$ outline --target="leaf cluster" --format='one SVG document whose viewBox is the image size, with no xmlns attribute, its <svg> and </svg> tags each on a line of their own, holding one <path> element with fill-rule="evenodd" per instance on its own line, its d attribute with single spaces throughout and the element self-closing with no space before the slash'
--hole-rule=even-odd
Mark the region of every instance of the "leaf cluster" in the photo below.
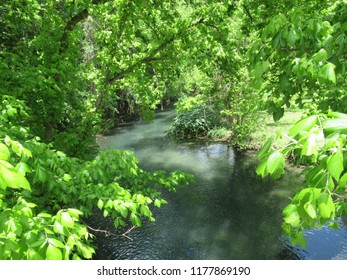
<svg viewBox="0 0 347 280">
<path fill-rule="evenodd" d="M 114 150 L 100 152 L 94 159 L 89 161 L 71 157 L 60 151 L 54 149 L 51 144 L 42 143 L 39 138 L 32 135 L 29 129 L 25 129 L 20 126 L 20 114 L 25 114 L 25 107 L 23 102 L 8 97 L 3 99 L 0 108 L 2 114 L 0 120 L 1 129 L 0 141 L 0 259 L 91 259 L 95 251 L 92 245 L 92 236 L 83 218 L 92 215 L 95 207 L 103 211 L 104 217 L 109 216 L 113 218 L 115 227 L 122 227 L 129 223 L 140 227 L 144 218 L 154 222 L 152 207 L 159 207 L 167 202 L 161 197 L 160 188 L 165 188 L 171 191 L 175 191 L 177 187 L 192 181 L 192 176 L 179 171 L 168 173 L 163 171 L 147 172 L 141 169 L 137 164 L 137 160 L 131 152 Z"/>
<path fill-rule="evenodd" d="M 346 151 L 347 115 L 335 112 L 331 112 L 326 115 L 311 115 L 304 118 L 297 122 L 289 131 L 288 135 L 285 137 L 289 139 L 288 144 L 280 149 L 271 150 L 272 139 L 268 140 L 258 154 L 261 162 L 257 169 L 257 174 L 263 177 L 269 175 L 275 179 L 279 178 L 284 172 L 286 158 L 298 165 L 303 167 L 304 182 L 301 190 L 292 198 L 291 202 L 283 211 L 284 218 L 283 229 L 290 237 L 293 245 L 298 244 L 305 247 L 305 238 L 303 237 L 302 230 L 308 229 L 316 227 L 320 228 L 329 221 L 329 226 L 336 228 L 337 224 L 333 219 L 346 215 L 347 207 L 346 199 L 347 187 L 347 176 L 346 169 L 347 155 Z"/>
</svg>

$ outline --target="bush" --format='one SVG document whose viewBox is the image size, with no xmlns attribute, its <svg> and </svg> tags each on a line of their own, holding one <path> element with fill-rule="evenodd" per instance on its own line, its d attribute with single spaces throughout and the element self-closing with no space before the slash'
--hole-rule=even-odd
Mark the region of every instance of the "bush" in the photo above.
<svg viewBox="0 0 347 280">
<path fill-rule="evenodd" d="M 191 138 L 206 137 L 209 131 L 217 127 L 221 126 L 220 118 L 218 112 L 206 106 L 197 106 L 189 110 L 178 114 L 173 121 L 170 128 L 167 131 L 168 135 L 181 139 L 186 138 Z"/>
</svg>

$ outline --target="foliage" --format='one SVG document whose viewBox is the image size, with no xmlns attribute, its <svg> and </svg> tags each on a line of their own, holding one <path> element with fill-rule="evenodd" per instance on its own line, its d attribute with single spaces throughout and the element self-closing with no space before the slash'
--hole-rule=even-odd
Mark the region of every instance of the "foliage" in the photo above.
<svg viewBox="0 0 347 280">
<path fill-rule="evenodd" d="M 163 187 L 171 191 L 175 191 L 176 187 L 191 181 L 191 176 L 178 171 L 168 174 L 162 171 L 149 173 L 138 167 L 136 158 L 130 151 L 103 151 L 94 159 L 90 161 L 85 161 L 75 158 L 69 157 L 64 153 L 53 149 L 52 145 L 43 143 L 36 137 L 32 137 L 29 130 L 20 126 L 21 116 L 26 115 L 24 103 L 9 97 L 3 99 L 0 108 L 2 112 L 0 123 L 1 127 L 0 160 L 0 245 L 0 259 L 91 259 L 95 251 L 92 245 L 92 236 L 82 218 L 91 215 L 95 206 L 103 211 L 104 216 L 111 216 L 114 220 L 115 227 L 124 226 L 129 222 L 137 226 L 141 226 L 143 218 L 154 221 L 150 207 L 159 207 L 167 202 L 161 197 L 158 187 Z"/>
<path fill-rule="evenodd" d="M 189 112 L 189 111 L 194 109 L 195 107 L 199 107 L 204 105 L 207 101 L 205 96 L 201 94 L 194 96 L 182 96 L 175 104 L 175 110 L 179 113 Z"/>
<path fill-rule="evenodd" d="M 124 115 L 141 116 L 149 119 L 153 117 L 153 112 L 167 100 L 176 100 L 179 113 L 169 132 L 178 137 L 197 137 L 221 133 L 222 122 L 227 122 L 235 137 L 233 142 L 242 145 L 249 140 L 250 131 L 261 121 L 257 111 L 266 108 L 276 121 L 283 116 L 285 108 L 294 105 L 308 110 L 308 115 L 289 131 L 290 144 L 271 151 L 269 141 L 260 152 L 262 162 L 258 170 L 259 175 L 278 177 L 284 172 L 285 159 L 289 157 L 305 167 L 306 181 L 319 180 L 318 186 L 310 182 L 285 210 L 285 229 L 296 243 L 303 244 L 301 229 L 321 224 L 326 220 L 344 214 L 345 197 L 342 193 L 345 167 L 344 116 L 336 112 L 346 113 L 346 91 L 346 1 L 264 1 L 260 0 L 132 1 L 93 0 L 73 1 L 8 0 L 0 5 L 0 78 L 1 114 L 0 118 L 1 196 L 0 251 L 3 258 L 90 258 L 93 252 L 90 236 L 80 217 L 90 214 L 95 205 L 114 218 L 116 226 L 121 226 L 129 219 L 133 224 L 140 225 L 142 216 L 152 220 L 150 205 L 160 206 L 163 202 L 154 186 L 160 185 L 170 189 L 190 178 L 180 173 L 165 174 L 161 172 L 148 173 L 139 168 L 133 155 L 127 152 L 109 151 L 95 155 L 95 134 L 101 131 L 104 119 L 119 118 L 111 123 L 123 122 Z M 325 179 L 327 183 L 325 189 L 321 184 Z"/>
<path fill-rule="evenodd" d="M 249 82 L 250 81 L 248 72 L 244 67 L 239 70 L 238 76 L 234 77 L 237 83 L 228 89 L 226 103 L 222 108 L 220 112 L 222 116 L 226 119 L 233 134 L 233 138 L 232 139 L 233 145 L 241 149 L 246 148 L 252 148 L 251 145 L 252 140 L 251 133 L 259 126 L 262 106 L 260 98 L 257 92 L 252 89 Z"/>
<path fill-rule="evenodd" d="M 211 108 L 207 106 L 197 106 L 192 109 L 181 113 L 176 116 L 167 132 L 169 135 L 179 139 L 188 138 L 194 138 L 203 137 L 207 136 L 208 132 L 214 128 L 221 126 L 221 122 L 217 112 Z"/>
<path fill-rule="evenodd" d="M 289 131 L 287 138 L 290 139 L 288 144 L 280 149 L 272 151 L 270 149 L 272 141 L 268 141 L 259 152 L 258 156 L 263 162 L 257 167 L 257 173 L 264 177 L 268 175 L 276 179 L 280 177 L 284 172 L 285 162 L 285 158 L 292 158 L 297 165 L 303 165 L 307 166 L 303 173 L 305 177 L 303 189 L 296 194 L 289 205 L 283 210 L 284 218 L 283 229 L 291 238 L 293 244 L 299 244 L 305 247 L 305 242 L 301 230 L 308 229 L 314 227 L 320 227 L 331 220 L 332 222 L 328 225 L 336 229 L 337 225 L 334 221 L 335 217 L 340 217 L 347 214 L 346 191 L 346 186 L 347 178 L 345 164 L 347 157 L 346 151 L 347 115 L 330 112 L 326 115 L 310 115 L 297 122 Z"/>
<path fill-rule="evenodd" d="M 259 40 L 253 44 L 250 54 L 252 72 L 255 86 L 260 88 L 267 105 L 275 120 L 281 119 L 284 111 L 284 106 L 290 107 L 292 98 L 301 108 L 306 103 L 314 104 L 316 108 L 311 108 L 325 112 L 329 109 L 344 112 L 346 99 L 343 89 L 347 84 L 343 76 L 346 70 L 345 53 L 346 19 L 342 15 L 346 8 L 346 2 L 337 0 L 334 5 L 325 4 L 319 7 L 323 10 L 319 13 L 305 13 L 300 7 L 289 10 L 286 14 L 281 13 L 273 17 L 269 23 L 261 32 Z"/>
<path fill-rule="evenodd" d="M 285 160 L 289 159 L 303 167 L 304 180 L 302 189 L 292 198 L 291 202 L 283 211 L 284 219 L 283 226 L 284 232 L 289 235 L 293 244 L 298 244 L 304 247 L 306 243 L 302 230 L 316 227 L 320 228 L 329 221 L 332 228 L 339 227 L 333 219 L 346 215 L 347 204 L 346 199 L 346 115 L 338 112 L 345 112 L 346 94 L 346 79 L 344 78 L 346 65 L 345 39 L 346 35 L 346 1 L 338 1 L 331 3 L 327 2 L 319 6 L 319 14 L 315 8 L 310 12 L 302 10 L 313 4 L 310 2 L 304 6 L 292 8 L 285 13 L 279 13 L 272 17 L 259 35 L 259 40 L 255 42 L 251 51 L 251 65 L 254 85 L 259 88 L 267 105 L 275 120 L 280 119 L 284 112 L 284 106 L 290 107 L 292 99 L 299 107 L 308 107 L 308 114 L 294 125 L 284 136 L 289 140 L 288 145 L 272 150 L 271 145 L 272 141 L 268 140 L 258 154 L 261 162 L 257 169 L 257 173 L 263 177 L 268 175 L 278 179 L 285 171 Z"/>
<path fill-rule="evenodd" d="M 67 3 L 64 11 L 57 2 L 50 0 L 43 4 L 38 1 L 22 1 L 10 0 L 1 4 L 1 11 L 0 24 L 1 28 L 0 75 L 1 84 L 0 95 L 11 95 L 25 102 L 30 109 L 26 122 L 35 135 L 47 142 L 54 142 L 56 147 L 62 149 L 70 155 L 83 157 L 88 155 L 95 142 L 93 137 L 98 128 L 95 124 L 98 120 L 98 114 L 94 112 L 86 92 L 87 82 L 82 72 L 84 66 L 80 62 L 80 52 L 78 42 L 80 37 L 78 32 L 72 32 L 68 38 L 65 32 L 66 16 L 74 13 L 73 8 Z"/>
<path fill-rule="evenodd" d="M 231 135 L 230 136 L 230 131 L 228 130 L 224 127 L 217 127 L 210 130 L 209 131 L 207 135 L 209 139 L 210 138 L 216 140 L 223 140 L 228 139 Z"/>
</svg>

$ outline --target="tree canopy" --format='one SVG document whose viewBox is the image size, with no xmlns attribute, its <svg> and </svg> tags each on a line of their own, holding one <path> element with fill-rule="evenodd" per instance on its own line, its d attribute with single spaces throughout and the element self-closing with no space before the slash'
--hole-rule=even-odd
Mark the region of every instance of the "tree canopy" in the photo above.
<svg viewBox="0 0 347 280">
<path fill-rule="evenodd" d="M 305 181 L 301 190 L 284 210 L 284 230 L 295 244 L 305 245 L 302 230 L 321 226 L 330 220 L 332 228 L 337 226 L 333 219 L 346 214 L 346 167 L 347 103 L 346 88 L 347 1 L 330 1 L 196 0 L 192 1 L 67 0 L 7 0 L 0 3 L 0 108 L 2 113 L 0 117 L 0 259 L 51 259 L 92 258 L 94 251 L 88 228 L 81 218 L 92 214 L 94 207 L 98 207 L 105 216 L 112 216 L 116 228 L 129 223 L 140 226 L 142 217 L 154 221 L 151 209 L 166 203 L 157 187 L 163 187 L 173 191 L 179 186 L 191 182 L 191 176 L 179 171 L 168 173 L 162 171 L 150 172 L 140 169 L 132 152 L 98 151 L 94 135 L 124 120 L 129 115 L 151 118 L 156 109 L 171 101 L 177 101 L 177 109 L 186 119 L 176 126 L 189 123 L 196 128 L 178 129 L 179 133 L 206 133 L 225 124 L 234 131 L 236 143 L 242 143 L 259 120 L 259 112 L 266 110 L 277 120 L 282 117 L 286 108 L 296 106 L 304 110 L 304 115 L 285 136 L 289 142 L 285 147 L 274 148 L 270 139 L 258 153 L 261 163 L 257 170 L 258 175 L 278 178 L 284 173 L 286 160 L 304 167 Z M 207 107 L 210 119 L 206 120 Z"/>
</svg>

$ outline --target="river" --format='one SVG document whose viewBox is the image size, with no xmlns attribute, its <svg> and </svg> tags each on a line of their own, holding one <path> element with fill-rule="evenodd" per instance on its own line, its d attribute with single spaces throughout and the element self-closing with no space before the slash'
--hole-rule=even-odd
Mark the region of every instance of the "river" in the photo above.
<svg viewBox="0 0 347 280">
<path fill-rule="evenodd" d="M 177 169 L 194 174 L 197 183 L 180 189 L 175 193 L 162 193 L 168 204 L 153 210 L 156 222 L 144 222 L 143 227 L 132 230 L 128 235 L 132 240 L 122 237 L 106 237 L 97 233 L 95 243 L 98 248 L 95 259 L 134 259 L 149 260 L 213 259 L 217 260 L 228 259 L 261 260 L 274 259 L 347 259 L 347 228 L 343 220 L 338 220 L 341 229 L 335 230 L 325 227 L 321 230 L 312 230 L 305 232 L 308 246 L 304 249 L 291 246 L 287 237 L 283 235 L 281 227 L 282 219 L 281 212 L 291 196 L 300 184 L 300 175 L 295 171 L 290 171 L 282 179 L 275 181 L 269 179 L 263 180 L 255 174 L 256 161 L 254 155 L 239 152 L 225 144 L 217 143 L 194 143 L 174 141 L 166 137 L 165 132 L 174 116 L 172 112 L 160 112 L 153 122 L 137 122 L 115 129 L 112 134 L 100 139 L 100 149 L 111 149 L 132 150 L 140 161 L 140 166 L 146 170 L 172 170 Z M 99 212 L 90 221 L 95 228 L 110 228 L 112 221 L 103 218 Z"/>
</svg>

